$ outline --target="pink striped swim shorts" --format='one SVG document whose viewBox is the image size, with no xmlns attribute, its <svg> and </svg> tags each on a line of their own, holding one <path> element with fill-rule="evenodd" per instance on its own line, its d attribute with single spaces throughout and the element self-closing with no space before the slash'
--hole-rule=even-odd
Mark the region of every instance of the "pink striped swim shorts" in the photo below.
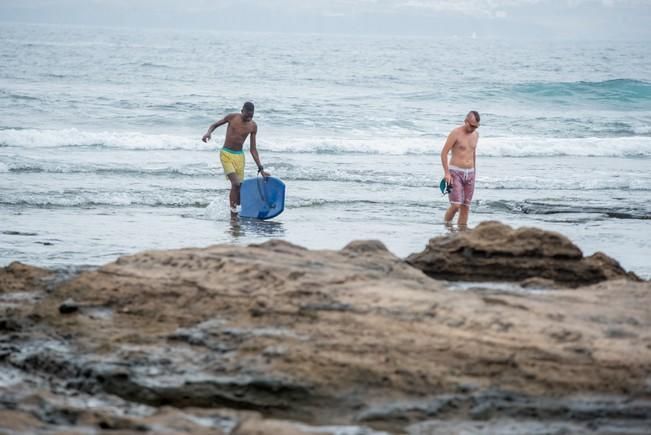
<svg viewBox="0 0 651 435">
<path fill-rule="evenodd" d="M 452 178 L 452 188 L 448 195 L 451 204 L 461 204 L 469 207 L 474 193 L 475 177 L 475 172 L 474 168 L 461 168 L 450 165 L 449 167 L 449 171 Z"/>
</svg>

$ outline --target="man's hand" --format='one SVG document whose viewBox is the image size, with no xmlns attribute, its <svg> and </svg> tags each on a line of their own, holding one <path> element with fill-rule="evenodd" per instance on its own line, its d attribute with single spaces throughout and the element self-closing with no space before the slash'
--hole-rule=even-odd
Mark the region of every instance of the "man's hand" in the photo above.
<svg viewBox="0 0 651 435">
<path fill-rule="evenodd" d="M 211 139 L 211 134 L 207 133 L 202 137 L 202 141 L 205 143 Z"/>
<path fill-rule="evenodd" d="M 263 166 L 258 166 L 258 174 L 262 175 L 265 178 L 269 177 L 270 175 L 269 173 L 265 171 Z"/>
<path fill-rule="evenodd" d="M 451 174 L 448 172 L 446 172 L 444 177 L 448 185 L 451 185 L 453 180 Z"/>
</svg>

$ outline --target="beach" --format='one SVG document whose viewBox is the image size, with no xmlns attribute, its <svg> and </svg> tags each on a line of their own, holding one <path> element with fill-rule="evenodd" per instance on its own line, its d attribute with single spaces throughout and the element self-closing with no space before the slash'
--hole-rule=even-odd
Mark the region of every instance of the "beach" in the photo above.
<svg viewBox="0 0 651 435">
<path fill-rule="evenodd" d="M 396 255 L 405 256 L 423 247 L 428 238 L 448 231 L 442 222 L 447 200 L 437 189 L 442 173 L 439 154 L 449 130 L 462 123 L 468 109 L 482 113 L 477 162 L 477 184 L 469 225 L 492 219 L 562 231 L 588 255 L 600 249 L 643 277 L 651 277 L 648 228 L 651 179 L 648 164 L 651 155 L 649 45 L 634 42 L 526 43 L 486 40 L 482 52 L 471 52 L 476 60 L 460 68 L 452 53 L 466 54 L 464 41 L 406 37 L 399 38 L 269 34 L 264 38 L 230 33 L 71 27 L 50 25 L 3 24 L 0 76 L 0 206 L 3 214 L 0 232 L 0 263 L 18 260 L 50 268 L 98 265 L 138 250 L 230 243 L 246 244 L 278 237 L 307 247 L 340 249 L 352 239 L 381 239 Z M 272 222 L 230 222 L 227 211 L 228 184 L 217 159 L 225 131 L 218 129 L 206 145 L 200 139 L 211 122 L 239 109 L 245 100 L 255 101 L 259 152 L 266 169 L 287 183 L 286 211 Z M 236 37 L 256 61 L 224 47 Z M 247 176 L 256 176 L 252 158 L 248 156 Z"/>
<path fill-rule="evenodd" d="M 651 339 L 650 333 L 651 220 L 651 45 L 643 41 L 485 39 L 445 37 L 242 32 L 38 24 L 0 23 L 0 433 L 39 433 L 305 434 L 376 435 L 619 433 L 646 434 L 651 420 Z M 227 202 L 230 186 L 218 162 L 225 126 L 207 144 L 200 140 L 213 121 L 240 110 L 245 101 L 254 101 L 258 150 L 265 169 L 286 183 L 285 211 L 270 221 L 230 217 Z M 443 175 L 440 153 L 447 136 L 472 109 L 482 113 L 477 150 L 477 180 L 468 229 L 442 222 L 449 200 L 437 187 Z M 257 174 L 246 143 L 247 178 Z"/>
</svg>

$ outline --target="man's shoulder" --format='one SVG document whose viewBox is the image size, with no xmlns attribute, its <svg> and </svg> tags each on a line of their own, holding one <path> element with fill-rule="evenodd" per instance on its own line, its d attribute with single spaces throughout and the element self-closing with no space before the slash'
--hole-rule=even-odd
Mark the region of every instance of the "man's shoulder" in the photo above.
<svg viewBox="0 0 651 435">
<path fill-rule="evenodd" d="M 236 120 L 236 113 L 228 113 L 230 114 L 226 114 L 223 118 L 223 122 L 224 121 L 230 124 L 232 122 L 235 120 Z"/>
</svg>

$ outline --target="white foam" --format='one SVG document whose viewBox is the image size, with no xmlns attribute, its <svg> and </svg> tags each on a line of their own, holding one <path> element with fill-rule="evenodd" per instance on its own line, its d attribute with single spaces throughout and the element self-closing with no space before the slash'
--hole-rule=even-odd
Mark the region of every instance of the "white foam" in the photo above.
<svg viewBox="0 0 651 435">
<path fill-rule="evenodd" d="M 651 126 L 649 125 L 642 125 L 633 127 L 634 134 L 641 135 L 647 135 L 651 134 Z"/>
<path fill-rule="evenodd" d="M 180 195 L 175 192 L 140 192 L 136 191 L 108 192 L 79 191 L 75 192 L 33 192 L 9 191 L 0 198 L 2 204 L 38 207 L 75 207 L 98 206 L 115 206 L 119 207 L 136 206 L 161 207 L 199 207 L 205 205 L 206 201 L 202 192 L 186 192 Z"/>
<path fill-rule="evenodd" d="M 148 134 L 136 132 L 95 132 L 81 131 L 75 128 L 61 130 L 15 129 L 0 130 L 0 144 L 7 146 L 28 147 L 32 148 L 43 147 L 88 146 L 99 146 L 112 148 L 137 150 L 164 149 L 210 150 L 218 147 L 215 142 L 203 143 L 199 134 L 195 137 L 161 134 Z"/>
<path fill-rule="evenodd" d="M 353 153 L 386 154 L 390 155 L 423 154 L 440 152 L 439 146 L 444 145 L 427 137 L 410 138 L 403 136 L 394 136 L 380 135 L 371 137 L 362 135 L 347 137 L 332 137 L 324 136 L 300 137 L 291 134 L 291 137 L 271 135 L 266 138 L 262 147 L 268 150 L 280 152 L 299 152 L 332 154 Z"/>
<path fill-rule="evenodd" d="M 520 137 L 516 136 L 500 137 L 481 136 L 478 147 L 478 155 L 501 157 L 583 156 L 617 157 L 634 156 L 651 157 L 651 137 L 636 136 L 632 137 L 582 138 L 532 137 Z M 447 138 L 419 137 L 397 137 L 383 136 L 381 137 L 341 137 L 319 137 L 303 140 L 292 138 L 274 138 L 265 142 L 265 149 L 282 152 L 354 153 L 367 153 L 400 155 L 409 154 L 439 154 Z"/>
<path fill-rule="evenodd" d="M 481 139 L 478 149 L 478 154 L 492 156 L 505 156 L 520 157 L 543 156 L 592 156 L 611 157 L 634 156 L 651 156 L 651 138 L 643 137 L 598 138 L 594 137 L 584 138 L 555 138 L 509 137 L 489 137 Z"/>
<path fill-rule="evenodd" d="M 578 189 L 585 190 L 651 190 L 651 177 L 645 174 L 633 173 L 616 174 L 612 175 L 608 174 L 598 174 L 593 178 L 589 178 L 580 173 L 570 173 L 561 178 L 550 177 L 541 184 L 540 179 L 534 176 L 511 176 L 507 178 L 499 177 L 479 176 L 478 181 L 484 189 L 516 189 L 539 190 L 574 190 Z"/>
<path fill-rule="evenodd" d="M 413 154 L 438 154 L 444 145 L 445 137 L 413 136 L 379 133 L 373 135 L 363 132 L 351 132 L 349 136 L 302 135 L 291 132 L 270 132 L 263 138 L 258 138 L 258 148 L 265 151 L 321 153 L 363 153 L 396 155 Z M 148 134 L 136 132 L 88 132 L 72 128 L 63 130 L 13 129 L 0 130 L 0 145 L 31 148 L 38 147 L 95 146 L 131 150 L 159 150 L 174 149 L 204 151 L 216 150 L 220 147 L 217 140 L 204 144 L 198 136 L 186 136 L 162 134 Z M 577 156 L 594 156 L 611 157 L 634 156 L 651 157 L 651 136 L 573 138 L 512 136 L 495 137 L 481 136 L 478 148 L 478 155 L 504 157 Z"/>
<path fill-rule="evenodd" d="M 229 206 L 227 196 L 219 196 L 212 200 L 210 204 L 205 208 L 204 215 L 207 219 L 214 220 L 227 220 L 230 216 Z"/>
<path fill-rule="evenodd" d="M 7 165 L 0 162 L 0 173 L 12 171 L 19 172 L 75 173 L 115 172 L 130 175 L 175 175 L 198 176 L 208 176 L 214 174 L 214 167 L 208 166 L 194 166 L 191 164 L 184 165 L 183 162 L 175 162 L 171 164 L 165 164 L 151 165 L 148 167 L 143 164 L 139 165 L 133 162 L 126 162 L 123 160 L 111 162 L 110 161 L 94 162 L 82 161 L 84 162 L 62 161 L 52 160 L 40 161 L 33 158 L 17 158 Z"/>
</svg>

